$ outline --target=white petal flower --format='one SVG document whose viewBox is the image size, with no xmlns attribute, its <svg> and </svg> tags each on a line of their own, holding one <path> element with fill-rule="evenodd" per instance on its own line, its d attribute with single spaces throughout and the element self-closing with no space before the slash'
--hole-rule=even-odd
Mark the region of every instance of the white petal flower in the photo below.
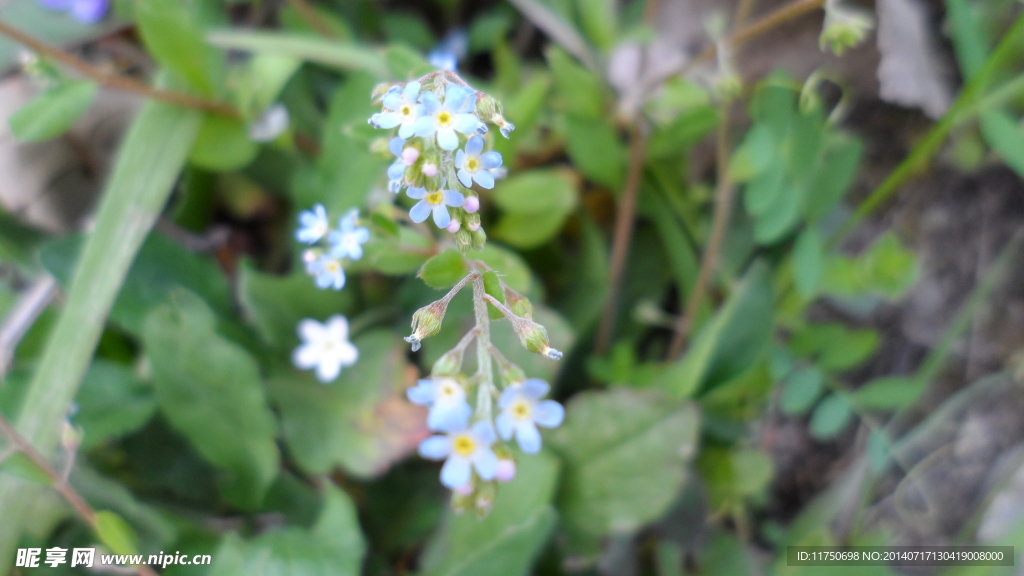
<svg viewBox="0 0 1024 576">
<path fill-rule="evenodd" d="M 352 365 L 358 360 L 358 349 L 348 341 L 348 322 L 344 316 L 334 315 L 324 325 L 312 319 L 303 319 L 298 326 L 298 333 L 303 343 L 293 351 L 293 362 L 296 367 L 306 370 L 314 370 L 318 379 L 325 384 L 337 378 L 343 367 Z"/>
</svg>

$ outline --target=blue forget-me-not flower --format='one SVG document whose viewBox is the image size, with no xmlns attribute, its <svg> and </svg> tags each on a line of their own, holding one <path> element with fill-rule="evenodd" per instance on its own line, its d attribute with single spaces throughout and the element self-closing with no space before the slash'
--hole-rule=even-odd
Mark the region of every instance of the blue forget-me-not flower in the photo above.
<svg viewBox="0 0 1024 576">
<path fill-rule="evenodd" d="M 460 143 L 456 132 L 467 134 L 475 134 L 482 124 L 473 111 L 475 103 L 475 92 L 468 88 L 456 85 L 449 85 L 446 89 L 443 103 L 433 92 L 424 92 L 420 98 L 423 107 L 421 116 L 415 123 L 415 135 L 428 138 L 436 134 L 437 143 L 440 148 L 448 151 L 455 150 Z"/>
<path fill-rule="evenodd" d="M 348 258 L 352 260 L 358 260 L 362 258 L 363 252 L 362 245 L 368 241 L 370 235 L 367 228 L 358 226 L 358 210 L 353 208 L 339 221 L 339 229 L 329 233 L 328 240 L 331 246 L 331 253 L 337 258 Z"/>
<path fill-rule="evenodd" d="M 559 403 L 552 400 L 541 400 L 549 390 L 549 385 L 542 380 L 533 378 L 521 383 L 508 386 L 502 393 L 497 406 L 502 410 L 496 419 L 497 430 L 502 439 L 508 441 L 515 437 L 520 448 L 526 453 L 538 453 L 541 447 L 541 438 L 537 425 L 552 429 L 558 427 L 564 419 L 564 409 Z"/>
<path fill-rule="evenodd" d="M 466 391 L 458 381 L 450 377 L 435 377 L 431 379 L 420 379 L 416 386 L 407 390 L 407 397 L 412 403 L 430 407 L 427 422 L 429 428 L 436 431 L 444 431 L 462 426 L 470 418 L 472 410 L 466 399 Z"/>
<path fill-rule="evenodd" d="M 410 187 L 406 192 L 410 198 L 420 200 L 410 211 L 410 218 L 417 223 L 423 222 L 432 212 L 434 223 L 440 228 L 446 228 L 451 221 L 448 207 L 461 207 L 466 199 L 462 194 L 453 190 L 446 190 L 428 191 L 424 188 Z"/>
<path fill-rule="evenodd" d="M 483 153 L 484 139 L 479 135 L 474 135 L 469 138 L 464 150 L 460 150 L 456 153 L 455 164 L 459 181 L 468 188 L 475 182 L 484 188 L 489 189 L 493 188 L 495 179 L 491 170 L 501 167 L 502 161 L 502 155 L 494 150 Z"/>
<path fill-rule="evenodd" d="M 296 239 L 301 242 L 308 244 L 312 244 L 322 239 L 328 234 L 329 228 L 329 222 L 325 207 L 321 204 L 317 204 L 310 210 L 300 212 L 299 217 L 300 226 L 296 233 Z"/>
<path fill-rule="evenodd" d="M 369 123 L 377 128 L 389 129 L 399 126 L 398 136 L 405 139 L 412 137 L 416 129 L 416 124 L 420 117 L 423 106 L 417 102 L 421 86 L 419 82 L 408 82 L 404 87 L 394 86 L 387 92 L 382 101 L 384 107 L 390 111 L 372 115 Z"/>
<path fill-rule="evenodd" d="M 470 482 L 472 469 L 484 481 L 494 480 L 497 471 L 498 459 L 491 447 L 496 440 L 492 423 L 485 421 L 478 421 L 471 426 L 464 420 L 460 425 L 449 430 L 446 435 L 434 435 L 424 440 L 419 447 L 419 453 L 426 458 L 436 460 L 446 459 L 441 471 L 441 483 L 450 489 L 457 489 L 464 487 Z"/>
</svg>

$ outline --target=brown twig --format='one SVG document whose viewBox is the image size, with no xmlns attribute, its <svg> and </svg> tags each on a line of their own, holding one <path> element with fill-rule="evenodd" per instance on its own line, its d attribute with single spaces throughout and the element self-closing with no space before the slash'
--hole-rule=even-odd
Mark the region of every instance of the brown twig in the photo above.
<svg viewBox="0 0 1024 576">
<path fill-rule="evenodd" d="M 625 185 L 614 228 L 609 279 L 609 291 L 606 299 L 594 351 L 599 355 L 604 353 L 609 347 L 615 322 L 618 295 L 629 249 L 635 221 L 636 208 L 645 159 L 647 139 L 646 128 L 641 117 L 630 131 L 630 144 L 629 165 Z"/>
<path fill-rule="evenodd" d="M 319 34 L 329 39 L 337 39 L 337 34 L 327 26 L 313 7 L 305 0 L 288 0 L 288 2 L 305 22 L 308 25 Z"/>
<path fill-rule="evenodd" d="M 728 144 L 729 116 L 729 104 L 724 102 L 721 108 L 721 116 L 716 135 L 716 161 L 717 183 L 712 228 L 702 259 L 697 279 L 687 302 L 683 315 L 679 317 L 676 330 L 669 348 L 668 356 L 670 360 L 679 356 L 684 348 L 690 330 L 699 311 L 709 281 L 717 266 L 718 259 L 731 216 L 733 201 L 733 186 L 728 177 L 727 169 L 729 153 Z"/>
<path fill-rule="evenodd" d="M 233 118 L 241 118 L 240 113 L 228 104 L 184 93 L 154 88 L 132 79 L 99 68 L 55 47 L 34 38 L 0 20 L 0 33 L 42 55 L 53 59 L 75 70 L 84 76 L 110 88 L 134 93 L 180 106 L 199 109 Z"/>
<path fill-rule="evenodd" d="M 0 414 L 0 433 L 7 437 L 11 444 L 17 451 L 22 453 L 44 472 L 50 480 L 52 486 L 90 527 L 94 532 L 98 532 L 96 513 L 78 492 L 64 479 L 54 469 L 49 463 L 15 428 L 4 416 Z M 146 565 L 139 565 L 135 567 L 139 576 L 156 576 L 155 572 Z"/>
<path fill-rule="evenodd" d="M 738 47 L 780 25 L 824 6 L 826 0 L 797 0 L 772 12 L 751 24 L 738 29 L 726 38 L 731 47 Z M 716 54 L 716 47 L 714 43 L 708 45 L 708 46 L 686 65 L 684 72 L 688 70 L 695 64 L 713 59 Z"/>
</svg>

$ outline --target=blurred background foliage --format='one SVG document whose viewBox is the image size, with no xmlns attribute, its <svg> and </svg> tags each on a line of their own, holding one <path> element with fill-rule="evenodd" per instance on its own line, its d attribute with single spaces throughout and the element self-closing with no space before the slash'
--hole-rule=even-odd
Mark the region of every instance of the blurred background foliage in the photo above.
<svg viewBox="0 0 1024 576">
<path fill-rule="evenodd" d="M 101 546 L 113 552 L 213 554 L 213 566 L 169 566 L 165 575 L 635 575 L 825 573 L 785 565 L 785 545 L 1024 543 L 1024 394 L 1018 381 L 1024 307 L 1017 277 L 1023 190 L 1024 23 L 1015 4 L 1001 0 L 881 0 L 873 7 L 815 1 L 551 0 L 405 2 L 373 0 L 115 0 L 107 17 L 87 24 L 30 0 L 7 0 L 0 10 L 1 111 L 6 117 L 0 180 L 0 413 L 18 429 L 0 454 L 0 571 L 12 569 L 14 548 Z M 485 519 L 452 513 L 435 464 L 408 457 L 426 433 L 423 410 L 406 402 L 404 391 L 472 326 L 470 299 L 456 297 L 441 331 L 414 354 L 403 341 L 413 311 L 439 297 L 466 269 L 444 236 L 401 219 L 409 204 L 386 191 L 387 140 L 366 124 L 376 84 L 411 80 L 433 69 L 427 58 L 438 51 L 455 58 L 465 80 L 501 101 L 516 131 L 495 141 L 510 175 L 481 197 L 488 247 L 467 257 L 484 261 L 535 303 L 535 316 L 566 356 L 557 364 L 521 349 L 506 322 L 495 323 L 495 343 L 531 377 L 546 378 L 568 410 L 565 426 L 548 434 L 542 455 L 524 459 Z M 319 202 L 335 217 L 354 206 L 365 214 L 374 235 L 341 292 L 318 290 L 303 270 L 293 235 L 296 213 Z M 346 314 L 361 358 L 332 384 L 322 385 L 290 364 L 299 320 Z M 838 59 L 817 47 L 820 33 L 871 7 L 878 30 Z M 256 137 L 270 106 L 283 104 L 291 123 L 268 138 Z M 85 518 L 51 488 L 65 483 L 100 515 Z M 1010 574 L 1014 569 L 984 568 L 949 573 Z M 845 568 L 846 573 L 891 573 L 880 568 Z M 67 566 L 13 572 L 75 572 Z"/>
</svg>

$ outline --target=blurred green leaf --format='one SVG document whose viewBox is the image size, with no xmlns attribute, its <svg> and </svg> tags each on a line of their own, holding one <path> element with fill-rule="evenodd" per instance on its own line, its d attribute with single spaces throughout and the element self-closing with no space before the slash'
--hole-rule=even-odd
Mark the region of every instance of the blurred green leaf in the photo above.
<svg viewBox="0 0 1024 576">
<path fill-rule="evenodd" d="M 702 105 L 686 110 L 668 124 L 656 126 L 652 133 L 647 146 L 647 157 L 653 159 L 658 159 L 670 157 L 678 157 L 692 146 L 700 141 L 714 129 L 718 122 L 718 111 L 714 106 L 706 105 Z"/>
<path fill-rule="evenodd" d="M 597 118 L 601 117 L 604 109 L 604 84 L 598 76 L 576 62 L 564 50 L 550 45 L 546 52 L 546 56 L 552 71 L 558 100 L 558 108 L 570 114 L 578 116 Z"/>
<path fill-rule="evenodd" d="M 493 194 L 494 202 L 506 212 L 499 220 L 493 234 L 510 245 L 520 248 L 530 248 L 545 243 L 558 232 L 578 201 L 578 181 L 571 172 L 561 169 L 530 170 L 498 184 Z"/>
<path fill-rule="evenodd" d="M 387 11 L 382 18 L 383 30 L 389 42 L 401 42 L 425 52 L 431 49 L 436 41 L 433 33 L 422 18 L 410 13 Z"/>
<path fill-rule="evenodd" d="M 630 534 L 662 514 L 674 500 L 686 476 L 686 463 L 695 452 L 699 428 L 699 414 L 692 405 L 666 399 L 656 392 L 618 388 L 603 392 L 581 392 L 568 403 L 566 420 L 563 426 L 548 435 L 550 443 L 565 459 L 565 474 L 558 498 L 558 505 L 569 530 L 597 537 L 613 534 Z"/>
<path fill-rule="evenodd" d="M 747 133 L 743 141 L 729 160 L 728 173 L 731 179 L 736 182 L 745 182 L 760 174 L 766 170 L 776 156 L 779 143 L 768 126 L 761 124 L 755 124 Z"/>
<path fill-rule="evenodd" d="M 399 80 L 412 79 L 422 76 L 436 69 L 426 61 L 420 53 L 402 44 L 394 44 L 384 49 L 384 57 L 391 75 Z"/>
<path fill-rule="evenodd" d="M 501 286 L 501 282 L 497 274 L 492 271 L 488 271 L 483 274 L 483 281 L 486 293 L 494 298 L 503 304 L 506 304 L 504 292 Z M 489 303 L 487 305 L 488 311 L 488 315 L 491 320 L 498 320 L 504 318 L 504 314 L 493 305 Z"/>
<path fill-rule="evenodd" d="M 141 501 L 130 492 L 126 486 L 110 478 L 103 476 L 80 461 L 73 469 L 69 479 L 70 484 L 96 509 L 104 509 L 115 513 L 129 523 L 138 538 L 140 550 L 172 545 L 179 535 L 174 523 L 163 515 L 161 511 Z"/>
<path fill-rule="evenodd" d="M 265 401 L 258 363 L 246 350 L 216 334 L 214 313 L 195 295 L 180 290 L 172 293 L 169 303 L 157 308 L 147 316 L 143 336 L 148 358 L 152 365 L 157 398 L 161 410 L 171 424 L 190 441 L 204 457 L 227 474 L 221 481 L 222 495 L 237 506 L 251 509 L 259 505 L 265 492 L 277 474 L 278 452 L 275 442 L 276 422 Z"/>
<path fill-rule="evenodd" d="M 96 531 L 102 543 L 110 549 L 114 554 L 123 555 L 138 554 L 138 538 L 131 526 L 120 516 L 112 512 L 103 510 L 96 512 Z"/>
<path fill-rule="evenodd" d="M 617 13 L 618 3 L 614 0 L 577 0 L 576 4 L 583 30 L 597 48 L 606 52 L 611 49 L 616 40 L 618 24 L 618 17 Z"/>
<path fill-rule="evenodd" d="M 95 98 L 98 86 L 94 82 L 82 80 L 65 80 L 46 90 L 29 103 L 20 108 L 9 117 L 8 122 L 13 136 L 22 142 L 34 142 L 46 140 L 62 135 L 85 113 Z"/>
<path fill-rule="evenodd" d="M 291 526 L 268 531 L 246 542 L 232 534 L 227 537 L 213 556 L 214 562 L 209 571 L 209 576 L 250 576 L 254 574 L 281 576 L 356 576 L 360 574 L 366 544 L 360 529 L 356 509 L 348 495 L 328 483 L 322 511 L 316 525 L 311 530 Z"/>
<path fill-rule="evenodd" d="M 233 80 L 235 87 L 234 94 L 239 109 L 244 114 L 256 115 L 275 103 L 288 82 L 301 66 L 301 61 L 296 58 L 271 54 L 255 54 L 243 65 L 231 69 L 238 74 Z"/>
<path fill-rule="evenodd" d="M 609 125 L 605 118 L 599 118 L 564 116 L 567 152 L 574 165 L 586 178 L 617 191 L 622 187 L 626 165 L 627 153 L 613 126 Z"/>
<path fill-rule="evenodd" d="M 499 273 L 503 282 L 508 286 L 517 291 L 529 295 L 533 290 L 533 283 L 531 270 L 518 254 L 504 248 L 494 242 L 488 242 L 483 251 L 472 251 L 468 253 L 467 257 L 480 260 L 489 267 Z"/>
<path fill-rule="evenodd" d="M 707 487 L 712 507 L 717 508 L 728 507 L 745 498 L 758 496 L 767 488 L 773 476 L 773 462 L 768 456 L 759 450 L 747 448 L 728 448 L 716 446 L 708 446 L 703 449 L 697 459 L 697 467 Z"/>
<path fill-rule="evenodd" d="M 438 289 L 448 288 L 453 286 L 468 275 L 469 270 L 464 256 L 457 249 L 447 249 L 426 261 L 417 275 L 430 287 Z"/>
<path fill-rule="evenodd" d="M 344 369 L 338 379 L 324 386 L 309 376 L 286 370 L 272 375 L 268 384 L 268 393 L 280 411 L 282 432 L 290 453 L 298 465 L 308 473 L 325 473 L 338 464 L 349 474 L 361 478 L 371 478 L 383 473 L 393 463 L 409 454 L 428 433 L 425 427 L 425 410 L 404 399 L 406 371 L 405 353 L 408 347 L 395 334 L 379 330 L 360 335 L 352 341 L 359 351 L 359 358 L 355 365 Z"/>
<path fill-rule="evenodd" d="M 517 458 L 517 472 L 514 481 L 500 486 L 493 508 L 486 518 L 480 519 L 471 513 L 455 515 L 450 510 L 435 539 L 429 543 L 423 562 L 425 576 L 523 576 L 529 573 L 530 568 L 555 527 L 557 515 L 550 503 L 556 489 L 559 469 L 558 460 L 544 452 Z"/>
<path fill-rule="evenodd" d="M 879 294 L 889 299 L 898 299 L 917 281 L 918 269 L 915 255 L 911 251 L 904 248 L 894 234 L 886 232 L 861 256 L 853 258 L 841 255 L 831 255 L 826 258 L 821 291 L 838 296 L 853 297 L 868 294 Z"/>
<path fill-rule="evenodd" d="M 471 54 L 490 50 L 499 41 L 504 38 L 513 25 L 513 15 L 506 10 L 496 9 L 475 18 L 470 25 L 468 33 L 468 49 Z"/>
<path fill-rule="evenodd" d="M 784 412 L 791 415 L 802 414 L 811 408 L 819 397 L 824 387 L 824 381 L 822 373 L 816 367 L 805 367 L 791 373 L 782 384 L 781 408 Z"/>
<path fill-rule="evenodd" d="M 1024 131 L 1017 120 L 1009 114 L 1000 110 L 986 110 L 980 114 L 979 118 L 983 136 L 988 144 L 993 148 L 1006 164 L 1024 179 Z"/>
<path fill-rule="evenodd" d="M 344 70 L 367 72 L 380 79 L 390 77 L 388 62 L 384 55 L 377 51 L 358 44 L 334 41 L 310 34 L 294 34 L 271 32 L 256 32 L 225 29 L 208 32 L 206 38 L 210 45 L 222 48 L 286 56 L 334 67 Z M 363 97 L 368 102 L 369 91 Z"/>
<path fill-rule="evenodd" d="M 379 239 L 372 237 L 368 243 L 364 245 L 364 259 L 358 263 L 385 274 L 394 275 L 405 275 L 416 271 L 433 255 L 436 249 L 431 239 L 416 231 L 403 226 L 399 231 L 397 237 Z M 350 271 L 357 271 L 359 266 L 352 265 Z"/>
<path fill-rule="evenodd" d="M 258 151 L 258 145 L 249 138 L 248 127 L 243 121 L 216 114 L 206 114 L 189 157 L 190 162 L 202 168 L 213 171 L 229 171 L 239 169 L 250 163 L 255 157 Z"/>
<path fill-rule="evenodd" d="M 856 173 L 863 150 L 863 142 L 859 139 L 833 133 L 828 133 L 826 140 L 826 148 L 809 185 L 809 193 L 804 194 L 804 210 L 807 218 L 813 221 L 824 217 L 832 210 L 849 188 Z"/>
<path fill-rule="evenodd" d="M 669 366 L 658 379 L 658 386 L 674 397 L 688 397 L 699 391 L 722 383 L 746 371 L 764 351 L 771 337 L 773 326 L 773 298 L 768 276 L 768 267 L 762 262 L 754 264 L 734 290 L 725 304 L 697 334 L 683 359 Z"/>
<path fill-rule="evenodd" d="M 818 366 L 826 370 L 843 370 L 851 368 L 863 362 L 873 354 L 881 340 L 877 331 L 869 329 L 849 329 L 838 323 L 828 324 L 809 324 L 795 331 L 790 341 L 790 347 L 796 352 L 807 357 L 816 357 Z"/>
<path fill-rule="evenodd" d="M 37 483 L 46 486 L 52 486 L 53 481 L 43 468 L 39 466 L 23 452 L 18 451 L 12 454 L 0 462 L 0 472 L 12 475 L 22 479 Z"/>
<path fill-rule="evenodd" d="M 925 390 L 925 382 L 915 378 L 899 376 L 888 376 L 874 379 L 851 393 L 849 397 L 850 401 L 857 406 L 866 409 L 883 409 L 894 410 L 906 408 L 910 406 L 919 399 Z"/>
<path fill-rule="evenodd" d="M 152 387 L 141 381 L 128 366 L 97 358 L 90 366 L 76 397 L 77 411 L 71 416 L 71 422 L 83 428 L 82 449 L 88 450 L 110 439 L 122 437 L 142 427 L 152 416 L 156 409 L 156 401 Z"/>
<path fill-rule="evenodd" d="M 812 436 L 820 440 L 832 439 L 844 430 L 853 416 L 852 408 L 846 400 L 838 394 L 830 394 L 818 404 L 811 416 L 810 425 L 810 431 Z"/>
<path fill-rule="evenodd" d="M 44 233 L 24 224 L 15 216 L 6 212 L 0 207 L 0 262 L 7 264 L 15 264 L 24 268 L 32 268 L 38 266 L 36 252 L 38 248 L 47 238 Z"/>
<path fill-rule="evenodd" d="M 801 296 L 808 299 L 816 293 L 822 273 L 824 247 L 823 242 L 816 229 L 808 226 L 798 237 L 793 249 L 793 273 L 794 283 Z"/>
<path fill-rule="evenodd" d="M 225 67 L 222 54 L 208 46 L 204 39 L 204 27 L 198 15 L 200 2 L 175 0 L 140 0 L 134 4 L 134 14 L 139 32 L 151 56 L 168 69 L 180 80 L 203 95 L 211 96 L 217 93 Z"/>
</svg>

